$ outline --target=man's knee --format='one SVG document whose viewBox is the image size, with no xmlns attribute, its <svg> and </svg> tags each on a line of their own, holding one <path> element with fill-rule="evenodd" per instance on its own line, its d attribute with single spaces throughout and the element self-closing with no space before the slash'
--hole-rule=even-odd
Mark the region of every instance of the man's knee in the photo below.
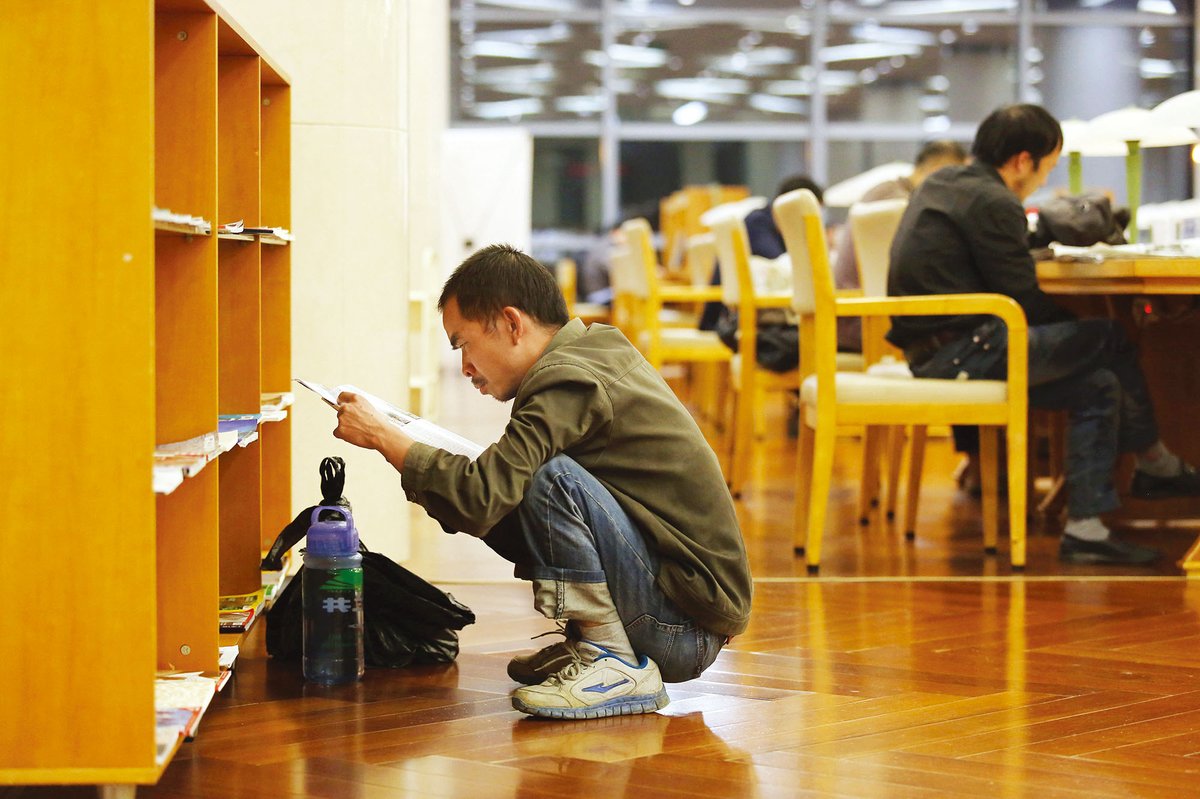
<svg viewBox="0 0 1200 799">
<path fill-rule="evenodd" d="M 529 486 L 522 501 L 522 506 L 536 503 L 538 499 L 546 499 L 552 496 L 554 491 L 559 484 L 559 480 L 564 473 L 577 466 L 574 461 L 567 456 L 560 454 L 547 461 L 534 472 Z"/>
</svg>

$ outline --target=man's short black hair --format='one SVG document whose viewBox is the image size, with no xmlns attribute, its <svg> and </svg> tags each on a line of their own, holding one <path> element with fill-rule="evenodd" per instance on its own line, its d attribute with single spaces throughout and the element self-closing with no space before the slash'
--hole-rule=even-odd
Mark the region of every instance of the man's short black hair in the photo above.
<svg viewBox="0 0 1200 799">
<path fill-rule="evenodd" d="M 814 181 L 810 176 L 802 174 L 796 174 L 788 177 L 781 181 L 776 190 L 776 197 L 781 196 L 795 190 L 804 189 L 810 190 L 815 196 L 818 203 L 823 202 L 823 191 L 819 184 Z"/>
<path fill-rule="evenodd" d="M 959 142 L 946 139 L 928 141 L 920 149 L 914 161 L 914 165 L 919 167 L 932 160 L 952 159 L 960 163 L 967 161 L 968 154 L 966 150 Z"/>
<path fill-rule="evenodd" d="M 564 297 L 554 277 L 545 266 L 528 255 L 506 244 L 497 244 L 482 248 L 470 256 L 457 267 L 445 284 L 438 302 L 440 312 L 453 297 L 464 319 L 491 324 L 504 307 L 511 306 L 523 311 L 541 325 L 560 328 L 569 321 Z"/>
<path fill-rule="evenodd" d="M 1041 106 L 1030 104 L 1018 104 L 1002 107 L 992 112 L 979 126 L 972 148 L 972 154 L 978 160 L 997 168 L 1005 164 L 1014 156 L 1022 152 L 1029 152 L 1036 168 L 1042 159 L 1061 147 L 1063 140 L 1061 127 L 1057 120 Z"/>
</svg>

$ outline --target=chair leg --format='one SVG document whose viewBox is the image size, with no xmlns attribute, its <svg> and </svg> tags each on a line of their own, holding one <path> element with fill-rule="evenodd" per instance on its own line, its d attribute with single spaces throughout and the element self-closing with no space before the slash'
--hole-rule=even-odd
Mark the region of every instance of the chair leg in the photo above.
<svg viewBox="0 0 1200 799">
<path fill-rule="evenodd" d="M 1022 472 L 1026 465 L 1027 453 L 1026 430 L 1011 424 L 1007 431 L 1009 506 L 1010 550 L 1013 571 L 1023 571 L 1025 566 L 1027 523 L 1026 513 L 1027 507 L 1026 481 Z"/>
<path fill-rule="evenodd" d="M 807 424 L 805 407 L 801 405 L 798 431 L 794 531 L 794 552 L 800 555 L 805 554 L 809 519 L 810 499 L 811 495 L 815 438 L 815 431 Z"/>
<path fill-rule="evenodd" d="M 734 455 L 732 467 L 732 491 L 735 497 L 740 497 L 744 490 L 752 463 L 752 454 L 756 445 L 753 428 L 754 402 L 753 392 L 754 388 L 752 384 L 748 386 L 744 383 L 738 393 L 738 410 L 735 420 L 733 434 L 735 438 L 733 451 Z"/>
<path fill-rule="evenodd" d="M 736 476 L 735 469 L 737 450 L 737 424 L 740 401 L 740 394 L 735 391 L 728 405 L 725 416 L 724 423 L 725 448 L 724 471 L 726 483 L 729 487 L 733 496 L 737 496 Z"/>
<path fill-rule="evenodd" d="M 811 478 L 811 491 L 809 499 L 806 559 L 809 573 L 814 574 L 819 571 L 823 533 L 832 477 L 833 458 L 836 441 L 836 421 L 827 418 L 818 420 L 814 438 Z"/>
<path fill-rule="evenodd" d="M 997 428 L 993 426 L 979 426 L 981 476 L 982 480 L 982 510 L 985 552 L 992 555 L 996 554 L 998 525 L 998 453 Z"/>
<path fill-rule="evenodd" d="M 910 446 L 910 454 L 904 526 L 906 540 L 915 540 L 915 530 L 918 512 L 918 505 L 927 431 L 924 425 L 914 425 L 912 429 L 912 438 Z"/>
<path fill-rule="evenodd" d="M 860 525 L 865 526 L 869 524 L 872 509 L 878 505 L 880 465 L 881 439 L 882 428 L 875 426 L 865 426 L 863 436 L 863 458 L 858 507 L 858 516 Z"/>
<path fill-rule="evenodd" d="M 888 474 L 885 513 L 888 522 L 894 521 L 898 504 L 900 475 L 907 434 L 904 425 L 894 425 L 889 428 L 889 434 L 887 460 Z"/>
</svg>

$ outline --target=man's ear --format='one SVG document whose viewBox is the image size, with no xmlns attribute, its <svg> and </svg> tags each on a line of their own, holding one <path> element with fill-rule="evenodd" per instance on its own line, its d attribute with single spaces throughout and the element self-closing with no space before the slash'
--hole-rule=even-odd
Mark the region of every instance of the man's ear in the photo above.
<svg viewBox="0 0 1200 799">
<path fill-rule="evenodd" d="M 499 323 L 504 334 L 511 337 L 514 344 L 525 334 L 527 327 L 527 320 L 520 310 L 512 306 L 505 306 L 501 311 Z"/>
</svg>

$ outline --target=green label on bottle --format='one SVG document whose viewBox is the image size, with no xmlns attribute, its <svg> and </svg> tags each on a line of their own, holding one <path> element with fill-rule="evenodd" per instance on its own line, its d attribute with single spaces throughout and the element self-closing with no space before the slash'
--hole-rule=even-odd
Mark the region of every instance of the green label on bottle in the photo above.
<svg viewBox="0 0 1200 799">
<path fill-rule="evenodd" d="M 321 586 L 320 591 L 348 591 L 361 590 L 363 583 L 363 569 L 359 568 L 343 568 L 324 570 L 327 576 L 326 581 Z"/>
</svg>

